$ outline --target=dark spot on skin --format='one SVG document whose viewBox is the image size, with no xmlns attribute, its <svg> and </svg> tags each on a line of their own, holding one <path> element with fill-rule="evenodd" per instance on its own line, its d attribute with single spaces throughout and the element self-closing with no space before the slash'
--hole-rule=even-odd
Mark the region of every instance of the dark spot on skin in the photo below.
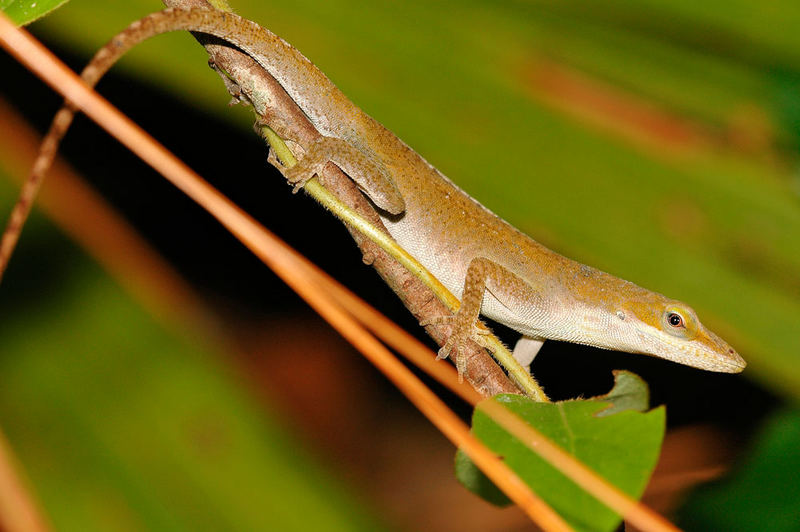
<svg viewBox="0 0 800 532">
<path fill-rule="evenodd" d="M 584 276 L 585 277 L 592 277 L 596 275 L 597 271 L 597 270 L 589 266 L 581 264 L 580 269 L 580 274 Z"/>
</svg>

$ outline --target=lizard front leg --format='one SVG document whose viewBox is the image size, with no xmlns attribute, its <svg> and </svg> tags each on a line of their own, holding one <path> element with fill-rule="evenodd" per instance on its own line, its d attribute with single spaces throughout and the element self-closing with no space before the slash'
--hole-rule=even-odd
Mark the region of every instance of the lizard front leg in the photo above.
<svg viewBox="0 0 800 532">
<path fill-rule="evenodd" d="M 278 166 L 288 182 L 295 185 L 295 192 L 303 187 L 305 183 L 316 175 L 320 175 L 324 166 L 330 161 L 340 167 L 378 207 L 392 214 L 401 214 L 405 209 L 405 203 L 389 172 L 377 156 L 365 153 L 352 144 L 343 139 L 322 136 L 306 147 L 304 154 L 293 167 Z"/>
<path fill-rule="evenodd" d="M 517 362 L 530 373 L 530 365 L 538 353 L 544 343 L 544 339 L 539 337 L 532 337 L 523 335 L 518 340 L 513 350 L 512 355 Z"/>
</svg>

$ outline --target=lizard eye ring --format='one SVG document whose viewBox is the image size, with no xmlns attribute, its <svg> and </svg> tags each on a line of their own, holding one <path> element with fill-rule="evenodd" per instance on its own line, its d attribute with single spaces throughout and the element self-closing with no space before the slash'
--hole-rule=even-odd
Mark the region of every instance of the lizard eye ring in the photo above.
<svg viewBox="0 0 800 532">
<path fill-rule="evenodd" d="M 670 312 L 667 316 L 667 321 L 669 325 L 675 328 L 686 328 L 685 322 L 682 316 L 675 312 Z"/>
<path fill-rule="evenodd" d="M 693 313 L 690 309 L 675 305 L 666 308 L 663 313 L 661 319 L 661 327 L 662 331 L 673 336 L 687 340 L 693 339 L 697 335 L 698 331 L 697 320 Z"/>
</svg>

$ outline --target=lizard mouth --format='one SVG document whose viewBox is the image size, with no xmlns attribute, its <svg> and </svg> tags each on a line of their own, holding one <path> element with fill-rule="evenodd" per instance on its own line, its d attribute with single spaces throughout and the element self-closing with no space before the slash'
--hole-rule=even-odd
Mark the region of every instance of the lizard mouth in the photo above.
<svg viewBox="0 0 800 532">
<path fill-rule="evenodd" d="M 711 350 L 700 348 L 689 349 L 688 352 L 692 358 L 688 361 L 680 360 L 689 365 L 703 369 L 723 373 L 739 373 L 744 370 L 746 363 L 742 357 L 731 348 L 727 347 L 724 351 L 720 350 Z"/>
<path fill-rule="evenodd" d="M 721 365 L 725 365 L 727 369 L 719 369 L 718 371 L 726 373 L 739 373 L 743 371 L 747 365 L 747 363 L 736 351 L 731 348 L 730 347 L 727 353 L 728 360 L 720 360 Z"/>
<path fill-rule="evenodd" d="M 640 332 L 658 344 L 666 344 L 670 348 L 666 351 L 656 349 L 646 354 L 663 358 L 692 367 L 709 371 L 734 374 L 742 372 L 748 363 L 731 347 L 712 333 L 705 333 L 708 342 L 702 342 L 697 339 L 687 342 L 681 342 L 676 338 L 648 330 L 640 327 Z"/>
</svg>

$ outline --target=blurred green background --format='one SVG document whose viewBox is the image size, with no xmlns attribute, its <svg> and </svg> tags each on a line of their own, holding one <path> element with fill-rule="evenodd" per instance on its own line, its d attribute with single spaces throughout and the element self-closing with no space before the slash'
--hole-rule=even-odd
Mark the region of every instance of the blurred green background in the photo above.
<svg viewBox="0 0 800 532">
<path fill-rule="evenodd" d="M 671 426 L 711 425 L 724 431 L 715 444 L 730 452 L 733 480 L 701 495 L 722 503 L 688 504 L 680 517 L 690 524 L 699 507 L 747 527 L 735 511 L 752 514 L 781 501 L 789 516 L 800 515 L 795 498 L 748 498 L 755 485 L 736 477 L 737 468 L 779 461 L 797 465 L 798 446 L 765 444 L 776 422 L 797 431 L 796 401 L 800 394 L 800 178 L 800 6 L 795 2 L 616 2 L 499 1 L 495 2 L 236 2 L 232 7 L 288 40 L 321 68 L 345 93 L 485 205 L 537 239 L 564 254 L 694 305 L 704 322 L 735 346 L 750 364 L 742 376 L 713 375 L 664 363 L 561 345 L 547 346 L 533 369 L 557 398 L 601 393 L 610 381 L 609 367 L 630 367 L 650 381 L 655 401 L 667 403 Z M 200 213 L 84 122 L 65 146 L 66 155 L 173 265 L 213 311 L 223 338 L 236 337 L 234 350 L 215 335 L 197 334 L 185 312 L 170 310 L 176 321 L 156 320 L 42 219 L 28 230 L 0 291 L 0 422 L 20 457 L 52 522 L 63 529 L 290 528 L 349 529 L 372 528 L 374 514 L 399 527 L 419 528 L 439 510 L 453 529 L 505 529 L 520 516 L 478 506 L 485 520 L 443 504 L 421 518 L 403 510 L 403 496 L 375 495 L 376 482 L 342 473 L 377 458 L 372 446 L 391 449 L 356 430 L 387 422 L 378 412 L 403 412 L 402 401 L 365 367 L 338 374 L 342 360 L 275 344 L 261 329 L 305 318 L 302 305 Z M 185 34 L 162 36 L 133 51 L 100 89 L 185 159 L 303 251 L 412 328 L 393 300 L 365 271 L 336 223 L 305 199 L 293 197 L 265 167 L 263 147 L 249 134 L 249 112 L 227 108 L 223 86 L 207 66 L 204 51 Z M 74 0 L 30 28 L 78 68 L 113 34 L 160 4 L 136 1 L 108 4 Z M 4 55 L 3 95 L 41 129 L 59 101 Z M 283 434 L 287 418 L 326 419 L 312 406 L 354 386 L 364 394 L 333 414 L 338 421 L 308 440 Z M 282 365 L 294 391 L 281 415 L 261 390 Z M 796 468 L 771 477 L 776 492 L 796 494 Z M 7 179 L 0 183 L 3 212 L 8 212 L 16 190 Z M 323 245 L 306 237 L 308 225 L 327 231 Z M 310 455 L 342 461 L 327 473 Z M 797 529 L 797 520 L 776 521 L 775 529 Z M 382 489 L 406 494 L 390 481 Z M 423 450 L 407 463 L 425 461 Z M 359 436 L 344 444 L 343 433 Z M 338 357 L 355 357 L 342 347 Z M 309 321 L 315 333 L 325 325 Z M 197 154 L 198 141 L 210 148 Z"/>
</svg>

